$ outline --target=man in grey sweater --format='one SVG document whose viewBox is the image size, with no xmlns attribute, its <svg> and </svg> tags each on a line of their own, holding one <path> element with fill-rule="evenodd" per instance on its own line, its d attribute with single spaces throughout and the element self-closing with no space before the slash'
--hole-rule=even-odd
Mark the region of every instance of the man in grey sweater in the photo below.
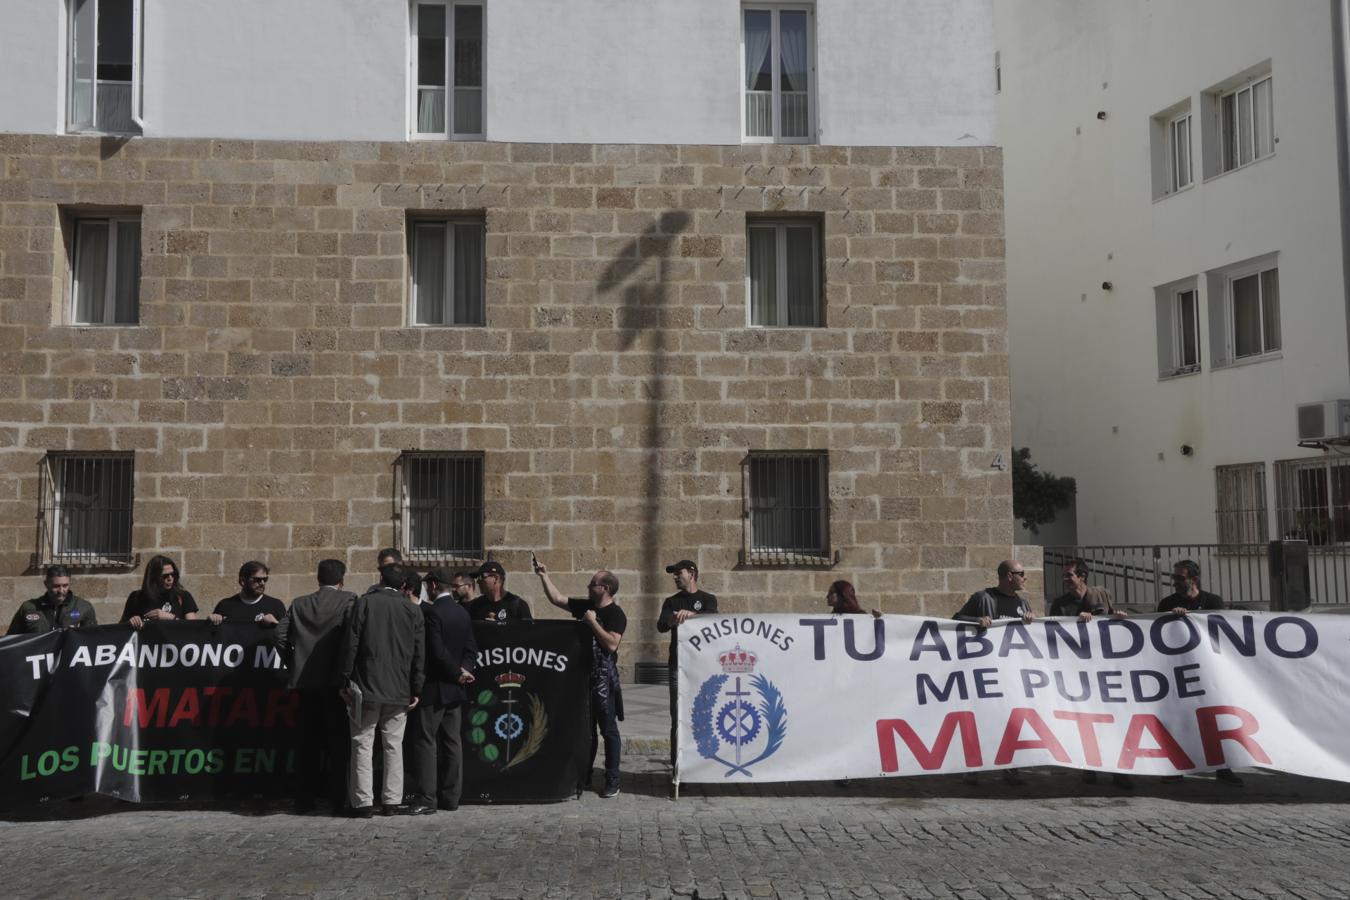
<svg viewBox="0 0 1350 900">
<path fill-rule="evenodd" d="M 290 672 L 289 686 L 299 693 L 299 787 L 296 804 L 298 812 L 311 811 L 321 796 L 332 802 L 335 811 L 340 811 L 346 795 L 350 735 L 346 724 L 347 718 L 338 692 L 342 685 L 340 669 L 346 620 L 356 595 L 342 589 L 347 567 L 341 560 L 327 559 L 320 562 L 317 571 L 318 591 L 296 598 L 279 625 L 276 637 Z"/>
<path fill-rule="evenodd" d="M 425 622 L 421 610 L 400 592 L 408 571 L 400 564 L 381 566 L 381 587 L 356 599 L 352 608 L 341 674 L 344 684 L 342 695 L 349 707 L 351 743 L 349 790 L 350 816 L 369 819 L 375 813 L 372 764 L 374 736 L 377 726 L 381 736 L 384 764 L 383 815 L 404 815 L 408 809 L 403 805 L 403 768 L 402 745 L 407 712 L 416 707 L 424 682 Z"/>
</svg>

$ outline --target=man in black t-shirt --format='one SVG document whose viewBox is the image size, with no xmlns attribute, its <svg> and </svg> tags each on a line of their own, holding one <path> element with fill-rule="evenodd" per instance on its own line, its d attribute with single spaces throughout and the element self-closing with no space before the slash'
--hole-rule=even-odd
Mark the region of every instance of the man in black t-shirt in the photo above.
<svg viewBox="0 0 1350 900">
<path fill-rule="evenodd" d="M 286 614 L 285 602 L 264 592 L 271 572 L 264 563 L 257 561 L 248 561 L 240 567 L 238 579 L 241 590 L 236 594 L 219 601 L 210 617 L 211 624 L 252 622 L 275 626 Z"/>
<path fill-rule="evenodd" d="M 658 632 L 671 634 L 668 664 L 671 725 L 671 759 L 673 773 L 676 757 L 676 744 L 678 733 L 678 693 L 677 627 L 690 619 L 698 616 L 717 613 L 717 598 L 712 594 L 701 590 L 698 585 L 699 573 L 697 565 L 689 559 L 684 559 L 665 567 L 665 571 L 672 576 L 678 592 L 665 599 L 657 624 Z"/>
<path fill-rule="evenodd" d="M 520 597 L 505 590 L 506 571 L 500 563 L 489 559 L 474 574 L 480 585 L 481 594 L 468 604 L 471 620 L 493 622 L 497 624 L 520 621 L 525 623 L 533 620 L 528 604 Z"/>
<path fill-rule="evenodd" d="M 624 718 L 617 663 L 617 653 L 627 622 L 625 613 L 613 599 L 619 588 L 619 581 L 610 571 L 602 569 L 595 572 L 587 586 L 588 595 L 585 600 L 567 599 L 554 585 L 545 566 L 534 559 L 534 570 L 540 578 L 546 596 L 552 604 L 566 610 L 588 627 L 592 633 L 591 703 L 593 724 L 589 773 L 593 769 L 601 738 L 605 749 L 605 784 L 599 796 L 605 799 L 613 798 L 620 793 L 620 768 L 621 740 L 617 722 Z"/>
<path fill-rule="evenodd" d="M 1194 561 L 1187 559 L 1179 562 L 1173 568 L 1172 579 L 1175 592 L 1159 601 L 1156 611 L 1160 613 L 1171 613 L 1184 616 L 1188 611 L 1213 610 L 1221 610 L 1225 608 L 1224 600 L 1217 595 L 1200 589 L 1200 568 Z"/>
</svg>

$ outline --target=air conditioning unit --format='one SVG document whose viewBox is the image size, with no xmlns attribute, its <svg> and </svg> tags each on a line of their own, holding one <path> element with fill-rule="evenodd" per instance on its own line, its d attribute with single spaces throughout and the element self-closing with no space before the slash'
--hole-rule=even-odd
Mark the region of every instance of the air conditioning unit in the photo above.
<svg viewBox="0 0 1350 900">
<path fill-rule="evenodd" d="M 1300 441 L 1315 441 L 1346 438 L 1350 437 L 1350 399 L 1340 399 L 1297 405 L 1298 435 Z"/>
</svg>

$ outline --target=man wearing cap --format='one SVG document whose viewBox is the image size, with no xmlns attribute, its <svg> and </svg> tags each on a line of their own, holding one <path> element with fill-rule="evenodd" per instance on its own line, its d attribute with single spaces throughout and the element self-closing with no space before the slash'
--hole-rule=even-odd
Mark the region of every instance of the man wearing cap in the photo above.
<svg viewBox="0 0 1350 900">
<path fill-rule="evenodd" d="M 96 614 L 91 604 L 72 593 L 70 571 L 63 565 L 53 565 L 46 569 L 44 575 L 45 593 L 41 596 L 23 603 L 12 618 L 8 631 L 8 635 L 31 634 L 40 634 L 69 628 L 97 626 Z"/>
<path fill-rule="evenodd" d="M 529 607 L 524 599 L 505 590 L 506 571 L 500 563 L 490 560 L 483 563 L 475 574 L 480 586 L 481 594 L 468 605 L 472 621 L 484 621 L 502 624 L 509 622 L 528 622 L 533 620 Z"/>
<path fill-rule="evenodd" d="M 671 748 L 672 770 L 675 764 L 678 729 L 677 666 L 677 627 L 693 617 L 717 613 L 717 598 L 712 594 L 700 589 L 698 585 L 699 572 L 696 564 L 688 559 L 683 559 L 666 567 L 665 571 L 673 577 L 678 592 L 665 599 L 656 627 L 660 633 L 670 632 L 671 638 L 668 664 L 671 720 Z"/>
<path fill-rule="evenodd" d="M 468 612 L 456 600 L 449 586 L 455 577 L 445 568 L 433 568 L 425 578 L 427 593 L 433 598 L 431 603 L 422 605 L 426 636 L 426 680 L 411 728 L 411 758 L 409 768 L 410 814 L 433 814 L 437 808 L 451 812 L 459 807 L 462 781 L 461 710 L 465 699 L 464 686 L 473 683 L 477 649 Z"/>
</svg>

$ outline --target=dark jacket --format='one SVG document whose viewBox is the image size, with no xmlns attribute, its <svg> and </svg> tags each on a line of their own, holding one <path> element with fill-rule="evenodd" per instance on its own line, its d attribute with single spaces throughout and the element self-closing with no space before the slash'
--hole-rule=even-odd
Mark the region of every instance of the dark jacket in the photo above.
<svg viewBox="0 0 1350 900">
<path fill-rule="evenodd" d="M 523 622 L 534 621 L 528 604 L 522 597 L 506 591 L 500 601 L 494 602 L 485 595 L 481 595 L 469 602 L 468 609 L 472 621 L 485 621 L 501 624 L 508 622 Z"/>
<path fill-rule="evenodd" d="M 454 706 L 462 703 L 466 696 L 458 680 L 462 670 L 473 671 L 476 665 L 477 646 L 468 612 L 448 593 L 436 599 L 433 603 L 422 605 L 426 632 L 426 676 L 421 702 L 436 706 Z"/>
<path fill-rule="evenodd" d="M 358 597 L 352 606 L 341 673 L 343 681 L 355 683 L 361 689 L 363 702 L 390 705 L 408 705 L 413 697 L 421 694 L 424 682 L 425 650 L 425 619 L 420 609 L 400 592 L 390 587 Z"/>
<path fill-rule="evenodd" d="M 1221 610 L 1225 608 L 1224 600 L 1217 595 L 1200 589 L 1196 598 L 1188 598 L 1184 592 L 1178 591 L 1160 600 L 1156 611 L 1160 613 L 1168 612 L 1179 607 L 1192 611 L 1201 610 Z"/>
<path fill-rule="evenodd" d="M 339 667 L 346 633 L 344 626 L 346 617 L 356 598 L 355 594 L 330 586 L 323 586 L 316 592 L 296 598 L 277 628 L 277 640 L 290 671 L 289 686 L 293 689 L 307 690 L 339 687 L 342 683 Z"/>
<path fill-rule="evenodd" d="M 11 621 L 8 631 L 10 635 L 47 633 L 56 630 L 80 627 L 93 627 L 98 625 L 95 612 L 91 604 L 73 594 L 68 594 L 64 603 L 58 605 L 51 602 L 45 592 L 43 596 L 23 602 Z"/>
</svg>

